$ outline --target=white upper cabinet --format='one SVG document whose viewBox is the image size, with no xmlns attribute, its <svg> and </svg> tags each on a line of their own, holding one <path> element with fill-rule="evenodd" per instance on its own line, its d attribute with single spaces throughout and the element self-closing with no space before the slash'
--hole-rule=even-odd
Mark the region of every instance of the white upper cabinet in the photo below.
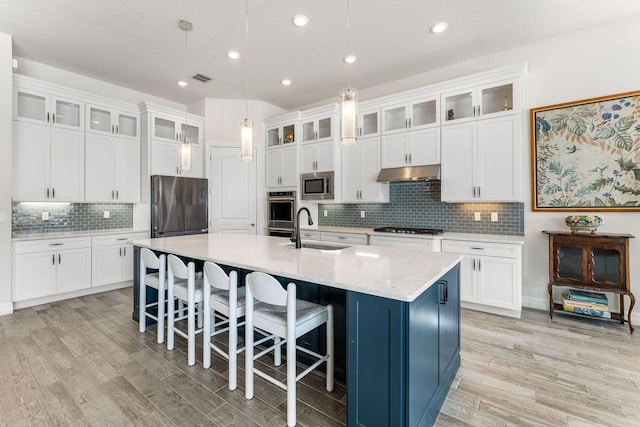
<svg viewBox="0 0 640 427">
<path fill-rule="evenodd" d="M 113 135 L 134 140 L 139 140 L 139 114 L 136 112 L 123 112 L 109 107 L 87 104 L 87 117 L 88 119 L 86 129 L 87 133 L 95 133 L 107 135 Z"/>
<path fill-rule="evenodd" d="M 189 121 L 188 116 L 172 116 L 165 114 L 152 114 L 152 121 L 153 125 L 152 132 L 152 138 L 156 140 L 160 140 L 178 142 L 184 142 L 185 139 L 195 145 L 201 145 L 203 134 L 202 129 L 203 127 L 200 119 L 196 121 Z"/>
<path fill-rule="evenodd" d="M 334 171 L 334 141 L 327 141 L 314 144 L 308 144 L 302 145 L 300 149 L 301 157 L 300 167 L 301 169 L 300 173 L 305 173 L 329 171 Z"/>
<path fill-rule="evenodd" d="M 267 188 L 279 189 L 288 188 L 293 189 L 297 188 L 299 178 L 297 165 L 298 163 L 298 153 L 296 144 L 276 149 L 268 150 L 266 156 L 266 184 Z"/>
<path fill-rule="evenodd" d="M 358 113 L 357 123 L 358 129 L 358 136 L 363 137 L 378 136 L 380 133 L 380 108 L 374 109 L 364 110 Z"/>
<path fill-rule="evenodd" d="M 520 113 L 519 79 L 511 79 L 472 87 L 463 88 L 446 93 L 441 96 L 442 109 L 441 114 L 443 124 L 458 123 L 464 121 L 474 120 L 501 115 Z"/>
<path fill-rule="evenodd" d="M 472 122 L 466 122 L 442 127 L 442 139 L 441 200 L 449 202 L 489 202 L 522 201 L 522 183 L 521 116 L 519 114 Z"/>
<path fill-rule="evenodd" d="M 335 138 L 333 127 L 337 117 L 330 115 L 328 116 L 323 116 L 303 119 L 302 124 L 302 143 L 311 142 L 315 142 L 329 140 Z"/>
<path fill-rule="evenodd" d="M 300 123 L 300 112 L 294 112 L 265 121 L 265 132 L 266 148 L 272 148 L 297 143 L 300 139 L 299 131 Z"/>
<path fill-rule="evenodd" d="M 76 130 L 84 130 L 84 102 L 70 97 L 22 87 L 14 86 L 13 95 L 13 119 L 15 120 Z"/>
<path fill-rule="evenodd" d="M 383 136 L 382 151 L 382 168 L 390 168 L 410 166 L 440 164 L 440 127 L 435 127 Z"/>
<path fill-rule="evenodd" d="M 405 132 L 410 130 L 431 127 L 439 125 L 439 110 L 438 105 L 439 101 L 439 97 L 435 96 L 417 100 L 413 100 L 396 104 L 382 106 L 382 134 L 387 135 L 395 133 Z"/>
<path fill-rule="evenodd" d="M 342 177 L 341 182 L 342 201 L 349 203 L 380 202 L 389 202 L 389 184 L 377 183 L 377 177 L 380 170 L 380 137 L 369 137 L 367 138 L 359 138 L 356 144 L 347 145 L 342 147 L 341 162 Z"/>
</svg>

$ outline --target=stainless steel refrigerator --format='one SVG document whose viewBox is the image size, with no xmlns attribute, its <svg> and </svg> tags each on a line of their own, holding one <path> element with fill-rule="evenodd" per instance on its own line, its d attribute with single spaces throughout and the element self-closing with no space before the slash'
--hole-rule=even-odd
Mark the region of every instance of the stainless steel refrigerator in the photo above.
<svg viewBox="0 0 640 427">
<path fill-rule="evenodd" d="M 151 179 L 151 237 L 165 237 L 181 235 L 207 233 L 208 229 L 208 184 L 207 179 L 153 175 Z"/>
</svg>

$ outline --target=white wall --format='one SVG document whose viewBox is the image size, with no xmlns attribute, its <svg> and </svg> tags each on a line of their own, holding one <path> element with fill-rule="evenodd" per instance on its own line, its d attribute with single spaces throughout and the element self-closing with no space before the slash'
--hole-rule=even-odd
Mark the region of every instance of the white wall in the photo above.
<svg viewBox="0 0 640 427">
<path fill-rule="evenodd" d="M 12 155 L 12 125 L 11 121 L 12 115 L 12 36 L 0 33 L 0 151 L 3 155 L 0 155 L 0 214 L 4 215 L 5 221 L 0 224 L 0 315 L 12 312 L 12 290 L 11 221 Z"/>
</svg>

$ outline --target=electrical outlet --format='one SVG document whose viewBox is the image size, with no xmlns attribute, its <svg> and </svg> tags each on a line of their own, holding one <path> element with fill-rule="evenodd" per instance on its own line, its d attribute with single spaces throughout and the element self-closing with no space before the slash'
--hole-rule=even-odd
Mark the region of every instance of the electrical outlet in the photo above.
<svg viewBox="0 0 640 427">
<path fill-rule="evenodd" d="M 110 212 L 108 211 L 104 211 L 103 216 L 103 218 L 110 218 Z"/>
<path fill-rule="evenodd" d="M 491 222 L 498 222 L 498 213 L 496 212 L 491 212 Z"/>
<path fill-rule="evenodd" d="M 6 221 L 6 214 L 2 213 L 0 213 L 0 224 L 4 224 Z"/>
<path fill-rule="evenodd" d="M 329 211 L 325 210 L 323 212 L 324 217 L 327 217 L 328 216 L 328 212 Z"/>
<path fill-rule="evenodd" d="M 479 212 L 475 212 L 474 215 L 474 220 L 476 221 L 480 221 L 481 219 L 481 213 Z"/>
<path fill-rule="evenodd" d="M 47 221 L 50 219 L 49 212 L 42 212 L 42 220 Z"/>
<path fill-rule="evenodd" d="M 363 210 L 361 211 L 360 212 L 360 218 L 365 218 L 365 211 Z"/>
</svg>

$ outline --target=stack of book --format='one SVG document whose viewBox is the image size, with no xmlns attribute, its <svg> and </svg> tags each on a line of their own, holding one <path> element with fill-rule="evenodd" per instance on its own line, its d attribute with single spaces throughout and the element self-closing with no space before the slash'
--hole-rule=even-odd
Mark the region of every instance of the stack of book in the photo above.
<svg viewBox="0 0 640 427">
<path fill-rule="evenodd" d="M 605 294 L 601 293 L 582 290 L 570 289 L 568 294 L 563 294 L 563 307 L 564 311 L 591 316 L 610 319 L 611 317 L 611 313 L 607 298 Z"/>
</svg>

